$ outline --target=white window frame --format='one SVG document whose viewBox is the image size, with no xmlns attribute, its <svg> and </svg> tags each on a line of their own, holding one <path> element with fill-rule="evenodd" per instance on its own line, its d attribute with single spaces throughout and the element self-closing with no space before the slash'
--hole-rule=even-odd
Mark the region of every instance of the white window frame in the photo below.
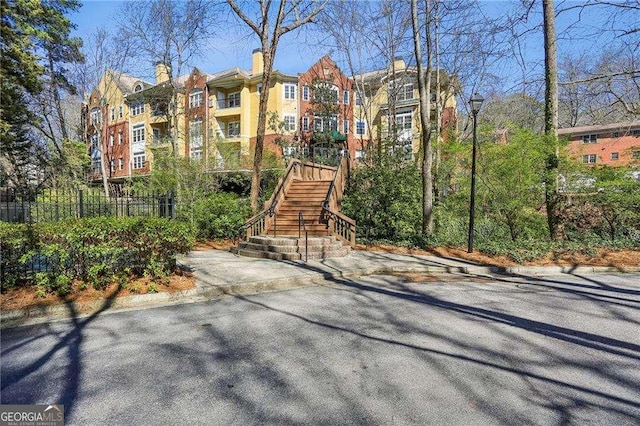
<svg viewBox="0 0 640 426">
<path fill-rule="evenodd" d="M 239 137 L 240 135 L 240 121 L 232 121 L 227 124 L 227 137 L 232 138 Z M 232 131 L 233 128 L 233 133 Z"/>
<path fill-rule="evenodd" d="M 302 99 L 305 101 L 309 101 L 309 86 L 305 85 L 302 88 Z"/>
<path fill-rule="evenodd" d="M 344 134 L 348 134 L 350 131 L 350 124 L 348 119 L 344 119 L 343 122 L 343 132 Z"/>
<path fill-rule="evenodd" d="M 304 131 L 308 131 L 310 130 L 309 123 L 309 118 L 308 116 L 304 116 L 303 118 L 302 116 L 302 130 Z"/>
<path fill-rule="evenodd" d="M 314 116 L 313 121 L 313 130 L 316 132 L 332 132 L 338 130 L 338 115 L 331 115 L 333 116 L 324 117 L 318 116 Z M 329 129 L 325 129 L 326 126 Z"/>
<path fill-rule="evenodd" d="M 115 121 L 115 107 L 111 107 L 110 110 L 110 120 L 111 122 Z"/>
<path fill-rule="evenodd" d="M 343 103 L 344 105 L 348 105 L 350 100 L 350 94 L 348 90 L 343 90 Z"/>
<path fill-rule="evenodd" d="M 296 91 L 297 85 L 293 83 L 284 83 L 284 99 L 287 100 L 295 100 L 296 98 Z"/>
<path fill-rule="evenodd" d="M 144 144 L 146 142 L 145 137 L 145 132 L 146 134 L 144 122 L 140 124 L 134 125 L 132 129 L 132 144 L 135 145 L 142 143 Z"/>
<path fill-rule="evenodd" d="M 240 92 L 236 92 L 229 94 L 227 97 L 227 102 L 228 108 L 233 108 L 242 106 L 241 105 L 241 96 Z"/>
<path fill-rule="evenodd" d="M 122 145 L 123 141 L 123 133 L 121 130 L 118 134 L 118 145 Z"/>
<path fill-rule="evenodd" d="M 91 111 L 91 123 L 94 125 L 99 124 L 101 121 L 101 113 L 99 108 L 93 108 Z"/>
<path fill-rule="evenodd" d="M 190 158 L 194 158 L 198 159 L 202 158 L 203 138 L 203 125 L 202 119 L 195 119 L 189 121 L 189 146 L 190 150 L 189 154 Z"/>
<path fill-rule="evenodd" d="M 365 120 L 357 120 L 356 123 L 356 127 L 355 131 L 356 135 L 361 136 L 366 134 L 366 124 Z"/>
<path fill-rule="evenodd" d="M 613 160 L 618 160 L 619 158 L 619 152 L 612 152 L 610 155 L 610 159 Z"/>
<path fill-rule="evenodd" d="M 357 90 L 355 93 L 355 105 L 358 106 L 362 106 L 363 102 L 362 103 L 362 98 L 359 92 Z"/>
<path fill-rule="evenodd" d="M 283 117 L 284 126 L 284 130 L 292 132 L 296 131 L 296 116 L 291 114 L 285 114 Z"/>
<path fill-rule="evenodd" d="M 118 107 L 118 118 L 123 118 L 123 106 L 121 103 Z"/>
<path fill-rule="evenodd" d="M 134 116 L 140 115 L 144 113 L 145 109 L 145 104 L 143 100 L 135 100 L 131 105 L 131 115 Z"/>
<path fill-rule="evenodd" d="M 134 153 L 133 158 L 133 169 L 140 169 L 144 168 L 146 160 L 146 153 L 144 152 L 140 152 L 138 153 Z"/>
<path fill-rule="evenodd" d="M 593 164 L 597 163 L 597 154 L 586 154 L 582 156 L 582 160 L 583 164 Z"/>
<path fill-rule="evenodd" d="M 189 108 L 196 108 L 201 106 L 203 101 L 203 90 L 199 88 L 195 88 L 190 92 L 189 97 Z"/>
<path fill-rule="evenodd" d="M 586 144 L 594 144 L 598 142 L 598 135 L 596 134 L 586 134 L 588 135 L 583 135 L 581 138 L 581 143 Z"/>
<path fill-rule="evenodd" d="M 123 157 L 119 157 L 119 170 L 124 170 L 124 159 Z"/>
<path fill-rule="evenodd" d="M 114 146 L 114 135 L 112 132 L 109 136 L 109 146 L 112 147 Z"/>
<path fill-rule="evenodd" d="M 115 161 L 116 160 L 112 159 L 110 161 L 109 159 L 110 170 L 112 173 L 115 172 L 116 168 L 115 170 Z"/>
<path fill-rule="evenodd" d="M 396 95 L 396 100 L 399 101 L 405 101 L 414 99 L 414 84 L 412 83 L 404 83 L 399 89 L 398 93 Z"/>
</svg>

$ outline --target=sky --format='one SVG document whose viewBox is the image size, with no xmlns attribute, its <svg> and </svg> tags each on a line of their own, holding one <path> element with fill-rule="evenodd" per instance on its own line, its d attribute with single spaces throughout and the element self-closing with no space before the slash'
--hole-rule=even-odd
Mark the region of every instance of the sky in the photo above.
<svg viewBox="0 0 640 426">
<path fill-rule="evenodd" d="M 223 34 L 216 38 L 215 45 L 207 48 L 213 54 L 207 54 L 193 65 L 205 72 L 214 73 L 227 69 L 237 67 L 247 70 L 251 69 L 252 51 L 260 45 L 256 36 L 249 35 L 248 28 L 243 33 L 234 33 Z M 80 12 L 71 14 L 70 18 L 77 27 L 72 34 L 87 41 L 96 30 L 102 27 L 109 31 L 114 31 L 117 12 L 119 7 L 123 2 L 118 0 L 84 0 Z M 283 72 L 294 75 L 304 71 L 320 58 L 323 54 L 312 54 L 308 48 L 303 48 L 304 44 L 298 42 L 299 32 L 295 32 L 284 35 L 279 45 L 274 68 Z M 239 28 L 246 29 L 233 22 Z"/>
<path fill-rule="evenodd" d="M 207 73 L 213 73 L 235 67 L 249 70 L 251 66 L 251 54 L 254 48 L 259 47 L 258 38 L 243 24 L 233 21 L 230 26 L 231 30 L 221 34 L 206 48 L 203 56 L 192 65 Z M 589 9 L 578 14 L 571 12 L 565 13 L 558 17 L 556 23 L 559 40 L 559 59 L 564 54 L 592 49 L 603 49 L 608 42 L 599 38 L 594 29 L 600 18 L 595 10 Z M 322 56 L 331 53 L 326 46 L 305 43 L 304 32 L 294 31 L 283 36 L 278 47 L 274 68 L 288 74 L 295 75 L 306 70 Z M 87 40 L 100 26 L 110 30 L 115 29 L 116 13 L 123 1 L 85 0 L 79 12 L 69 16 L 77 27 L 73 34 Z M 540 75 L 544 54 L 541 29 L 537 29 L 530 32 L 527 42 L 523 45 L 525 58 L 531 73 Z M 494 0 L 485 0 L 481 2 L 490 16 L 500 14 L 518 1 Z M 580 36 L 570 42 L 562 41 L 563 34 L 567 27 Z M 555 0 L 556 8 L 566 8 L 579 3 L 575 0 Z M 152 67 L 149 63 L 143 71 L 133 73 L 140 77 L 152 79 Z M 510 71 L 502 64 L 501 72 L 508 76 Z M 540 16 L 533 16 L 530 22 L 539 22 Z M 516 65 L 507 63 L 507 67 Z"/>
</svg>

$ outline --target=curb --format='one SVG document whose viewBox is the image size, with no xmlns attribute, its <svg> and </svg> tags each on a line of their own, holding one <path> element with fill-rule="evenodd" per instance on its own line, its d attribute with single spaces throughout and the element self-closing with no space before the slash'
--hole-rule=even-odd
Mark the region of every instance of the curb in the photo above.
<svg viewBox="0 0 640 426">
<path fill-rule="evenodd" d="M 25 310 L 13 310 L 0 313 L 0 329 L 17 327 L 67 319 L 71 317 L 70 311 L 76 312 L 75 319 L 97 314 L 108 305 L 104 313 L 114 313 L 138 308 L 149 308 L 204 301 L 222 297 L 248 295 L 312 286 L 320 279 L 329 280 L 337 280 L 371 275 L 410 272 L 442 274 L 495 275 L 538 276 L 567 274 L 582 275 L 613 272 L 618 273 L 640 272 L 640 267 L 619 267 L 579 266 L 575 267 L 563 266 L 530 267 L 524 266 L 506 267 L 486 266 L 382 266 L 377 267 L 354 269 L 347 271 L 322 272 L 241 284 L 232 284 L 213 286 L 202 286 L 173 293 L 160 293 L 125 296 L 113 299 L 110 304 L 104 299 L 81 303 L 73 302 L 68 305 L 62 304 L 33 307 Z"/>
</svg>

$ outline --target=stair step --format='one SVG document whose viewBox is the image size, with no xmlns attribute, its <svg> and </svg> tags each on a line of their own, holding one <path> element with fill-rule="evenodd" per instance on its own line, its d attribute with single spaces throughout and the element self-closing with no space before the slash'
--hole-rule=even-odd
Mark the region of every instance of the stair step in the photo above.
<svg viewBox="0 0 640 426">
<path fill-rule="evenodd" d="M 333 257 L 342 257 L 347 255 L 350 251 L 350 247 L 343 245 L 341 241 L 332 236 L 313 237 L 308 239 L 308 246 L 305 246 L 305 238 L 285 237 L 253 236 L 249 241 L 240 243 L 238 247 L 234 247 L 230 251 L 236 254 L 249 257 L 270 259 L 277 260 L 300 260 L 306 257 L 310 259 L 319 259 Z"/>
<path fill-rule="evenodd" d="M 302 256 L 298 253 L 280 253 L 260 251 L 245 249 L 237 248 L 235 247 L 230 249 L 232 253 L 247 257 L 258 258 L 262 258 L 274 260 L 301 260 Z"/>
<path fill-rule="evenodd" d="M 278 246 L 258 244 L 247 242 L 243 242 L 239 244 L 238 249 L 247 250 L 269 252 L 285 254 L 296 253 L 305 253 L 305 242 L 301 240 L 300 245 L 295 246 L 291 245 Z M 308 251 L 311 256 L 312 253 L 317 254 L 327 252 L 336 252 L 344 247 L 341 242 L 335 242 L 329 245 L 315 244 L 310 239 L 308 247 Z"/>
</svg>

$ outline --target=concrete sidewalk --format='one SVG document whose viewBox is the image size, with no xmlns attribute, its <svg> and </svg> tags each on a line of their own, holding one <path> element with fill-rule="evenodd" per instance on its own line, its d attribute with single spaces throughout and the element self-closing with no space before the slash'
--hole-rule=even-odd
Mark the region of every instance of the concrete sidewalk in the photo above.
<svg viewBox="0 0 640 426">
<path fill-rule="evenodd" d="M 82 315 L 90 315 L 100 311 L 111 312 L 126 309 L 135 309 L 163 305 L 196 302 L 226 295 L 250 294 L 312 285 L 320 279 L 337 279 L 395 272 L 450 273 L 484 276 L 495 274 L 505 274 L 531 276 L 558 275 L 566 273 L 585 274 L 604 272 L 640 272 L 640 268 L 588 267 L 584 266 L 570 267 L 555 266 L 547 267 L 499 267 L 483 266 L 460 259 L 429 256 L 392 254 L 379 252 L 353 251 L 345 257 L 304 262 L 298 261 L 283 261 L 242 257 L 223 250 L 200 250 L 178 258 L 178 264 L 192 272 L 196 279 L 196 288 L 174 293 L 159 293 L 119 297 L 109 302 L 107 311 L 104 300 L 84 303 L 36 307 L 23 311 L 2 312 L 0 328 L 38 323 Z"/>
</svg>

